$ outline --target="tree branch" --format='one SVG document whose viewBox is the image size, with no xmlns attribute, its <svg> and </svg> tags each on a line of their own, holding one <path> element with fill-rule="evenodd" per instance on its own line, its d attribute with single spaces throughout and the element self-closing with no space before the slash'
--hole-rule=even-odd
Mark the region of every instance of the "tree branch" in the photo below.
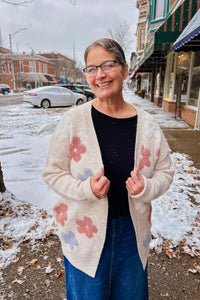
<svg viewBox="0 0 200 300">
<path fill-rule="evenodd" d="M 1 2 L 12 5 L 26 5 L 32 2 L 34 0 L 27 0 L 15 2 L 7 0 L 1 0 Z"/>
</svg>

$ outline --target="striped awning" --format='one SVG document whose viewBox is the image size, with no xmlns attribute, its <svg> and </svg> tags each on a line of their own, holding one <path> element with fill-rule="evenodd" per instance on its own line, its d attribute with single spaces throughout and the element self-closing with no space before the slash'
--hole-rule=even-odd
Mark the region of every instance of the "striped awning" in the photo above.
<svg viewBox="0 0 200 300">
<path fill-rule="evenodd" d="M 200 8 L 193 17 L 192 19 L 175 42 L 173 45 L 173 50 L 178 52 L 179 51 L 200 51 Z"/>
</svg>

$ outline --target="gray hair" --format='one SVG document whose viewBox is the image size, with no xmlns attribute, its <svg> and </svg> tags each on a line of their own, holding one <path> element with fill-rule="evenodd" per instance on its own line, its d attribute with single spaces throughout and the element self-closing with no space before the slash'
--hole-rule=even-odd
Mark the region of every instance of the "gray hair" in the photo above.
<svg viewBox="0 0 200 300">
<path fill-rule="evenodd" d="M 125 55 L 123 50 L 121 46 L 115 41 L 111 39 L 105 38 L 100 38 L 91 43 L 86 49 L 84 55 L 85 64 L 86 64 L 88 55 L 90 50 L 96 47 L 100 46 L 104 48 L 107 51 L 114 55 L 115 59 L 119 62 L 124 66 L 127 65 Z"/>
</svg>

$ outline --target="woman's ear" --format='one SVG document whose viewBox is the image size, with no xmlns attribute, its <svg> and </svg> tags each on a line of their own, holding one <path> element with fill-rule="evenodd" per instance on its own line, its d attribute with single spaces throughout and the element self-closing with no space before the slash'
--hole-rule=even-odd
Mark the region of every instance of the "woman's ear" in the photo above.
<svg viewBox="0 0 200 300">
<path fill-rule="evenodd" d="M 128 65 L 126 64 L 123 69 L 123 79 L 125 80 L 128 76 Z"/>
</svg>

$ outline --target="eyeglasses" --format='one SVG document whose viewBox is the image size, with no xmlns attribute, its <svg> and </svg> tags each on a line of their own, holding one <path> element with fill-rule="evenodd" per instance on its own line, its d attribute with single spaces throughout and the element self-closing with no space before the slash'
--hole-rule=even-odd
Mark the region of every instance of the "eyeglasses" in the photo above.
<svg viewBox="0 0 200 300">
<path fill-rule="evenodd" d="M 122 64 L 122 63 L 115 60 L 108 60 L 106 61 L 101 64 L 97 66 L 89 66 L 84 68 L 83 71 L 88 76 L 93 76 L 97 74 L 97 72 L 98 68 L 99 68 L 105 72 L 107 73 L 108 72 L 112 71 L 117 63 Z"/>
</svg>

